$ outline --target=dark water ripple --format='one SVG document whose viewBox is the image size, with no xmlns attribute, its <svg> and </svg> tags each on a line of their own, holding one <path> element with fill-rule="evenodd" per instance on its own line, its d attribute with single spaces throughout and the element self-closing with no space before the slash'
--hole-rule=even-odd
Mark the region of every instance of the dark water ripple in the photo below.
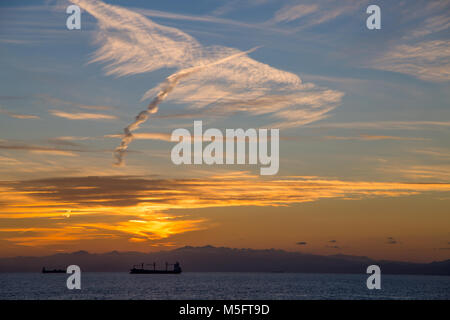
<svg viewBox="0 0 450 320">
<path fill-rule="evenodd" d="M 343 274 L 310 274 L 268 273 L 184 273 L 180 275 L 132 275 L 125 273 L 82 273 L 81 284 L 82 290 L 67 290 L 66 285 L 67 274 L 15 273 L 0 273 L 0 299 L 140 299 L 323 299 L 450 299 L 450 277 L 438 276 L 382 275 L 382 290 L 368 290 L 366 286 L 367 275 Z"/>
</svg>

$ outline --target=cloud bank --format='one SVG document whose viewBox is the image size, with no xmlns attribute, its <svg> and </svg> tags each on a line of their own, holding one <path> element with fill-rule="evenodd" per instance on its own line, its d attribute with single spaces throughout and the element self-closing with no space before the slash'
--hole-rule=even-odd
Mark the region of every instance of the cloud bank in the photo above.
<svg viewBox="0 0 450 320">
<path fill-rule="evenodd" d="M 259 177 L 240 172 L 200 179 L 169 179 L 126 176 L 80 177 L 69 177 L 32 180 L 0 181 L 0 233 L 10 234 L 4 239 L 17 244 L 35 246 L 106 238 L 111 241 L 118 237 L 128 239 L 132 242 L 165 239 L 181 233 L 210 228 L 210 223 L 207 217 L 201 218 L 188 215 L 180 215 L 176 209 L 190 209 L 220 207 L 253 206 L 286 206 L 291 204 L 315 201 L 323 199 L 359 199 L 371 197 L 396 197 L 431 192 L 450 192 L 450 183 L 409 183 L 330 180 L 308 177 L 286 177 L 275 180 L 264 180 Z M 329 246 L 335 248 L 337 240 L 329 240 Z M 24 235 L 24 232 L 34 232 L 34 235 Z M 307 245 L 303 241 L 297 245 Z M 19 220 L 21 227 L 16 227 Z"/>
</svg>

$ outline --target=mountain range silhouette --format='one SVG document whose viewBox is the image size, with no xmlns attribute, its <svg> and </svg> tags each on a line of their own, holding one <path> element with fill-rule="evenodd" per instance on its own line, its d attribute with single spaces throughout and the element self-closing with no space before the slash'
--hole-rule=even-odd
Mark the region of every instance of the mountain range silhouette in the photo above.
<svg viewBox="0 0 450 320">
<path fill-rule="evenodd" d="M 83 272 L 128 272 L 131 267 L 138 263 L 151 263 L 156 262 L 158 266 L 163 266 L 167 262 L 179 261 L 184 271 L 191 272 L 292 272 L 315 273 L 365 273 L 368 266 L 374 264 L 379 265 L 383 274 L 413 274 L 436 275 L 450 275 L 450 260 L 427 263 L 419 263 L 383 260 L 376 260 L 362 256 L 355 256 L 339 254 L 326 256 L 273 249 L 258 250 L 254 249 L 241 249 L 209 246 L 195 247 L 187 246 L 172 250 L 147 253 L 137 252 L 123 252 L 113 251 L 105 253 L 90 253 L 84 250 L 70 253 L 61 253 L 39 257 L 28 257 L 20 256 L 16 257 L 0 258 L 0 272 L 40 272 L 43 266 L 50 267 L 59 267 L 74 264 L 79 266 Z"/>
</svg>

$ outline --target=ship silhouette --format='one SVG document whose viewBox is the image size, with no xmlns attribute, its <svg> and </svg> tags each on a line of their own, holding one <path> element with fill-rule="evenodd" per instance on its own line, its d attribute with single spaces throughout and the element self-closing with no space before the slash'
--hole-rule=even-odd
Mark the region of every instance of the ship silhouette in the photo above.
<svg viewBox="0 0 450 320">
<path fill-rule="evenodd" d="M 62 269 L 46 269 L 44 266 L 42 269 L 42 273 L 66 273 L 66 270 Z"/>
<path fill-rule="evenodd" d="M 153 269 L 145 269 L 144 266 L 144 262 L 139 265 L 134 265 L 132 269 L 130 270 L 130 274 L 179 274 L 183 271 L 182 270 L 179 263 L 177 262 L 174 264 L 168 264 L 166 261 L 165 266 L 166 266 L 165 270 L 157 270 L 156 267 L 156 263 L 153 263 Z M 169 271 L 169 265 L 173 265 L 173 269 Z"/>
</svg>

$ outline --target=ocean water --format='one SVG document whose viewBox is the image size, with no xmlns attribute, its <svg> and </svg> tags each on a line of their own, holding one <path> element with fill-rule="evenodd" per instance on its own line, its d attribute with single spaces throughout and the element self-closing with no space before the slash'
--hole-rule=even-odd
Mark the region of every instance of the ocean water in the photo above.
<svg viewBox="0 0 450 320">
<path fill-rule="evenodd" d="M 381 290 L 368 290 L 366 286 L 367 275 L 345 274 L 312 274 L 278 273 L 194 273 L 186 272 L 179 275 L 131 275 L 127 273 L 90 273 L 86 272 L 81 274 L 81 290 L 68 290 L 66 286 L 67 274 L 13 273 L 0 273 L 0 299 L 159 299 L 313 299 L 450 299 L 450 276 L 382 275 L 381 280 Z"/>
</svg>

